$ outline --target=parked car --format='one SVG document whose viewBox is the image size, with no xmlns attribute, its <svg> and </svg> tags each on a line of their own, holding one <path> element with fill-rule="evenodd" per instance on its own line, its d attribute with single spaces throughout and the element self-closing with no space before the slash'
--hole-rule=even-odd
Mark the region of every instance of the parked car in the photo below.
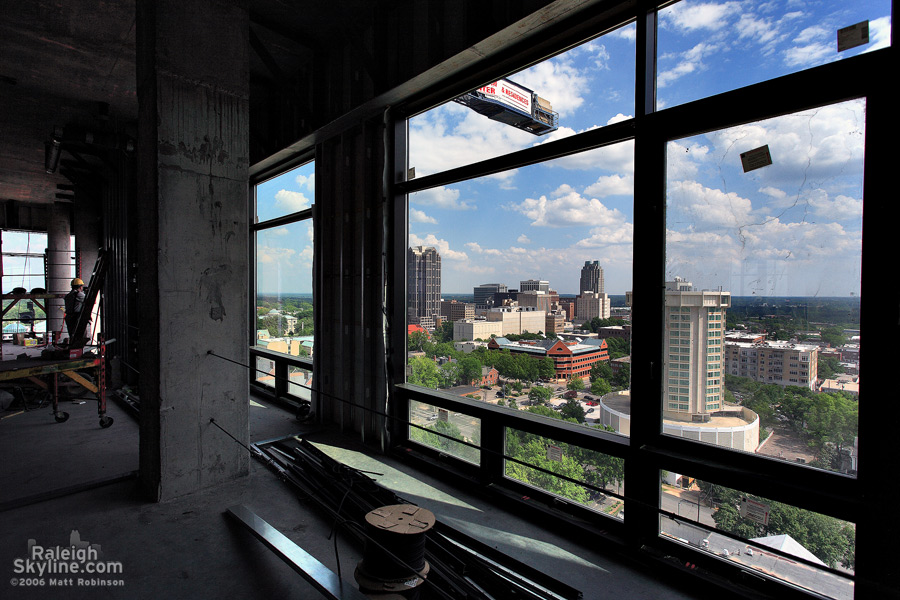
<svg viewBox="0 0 900 600">
<path fill-rule="evenodd" d="M 577 392 L 574 390 L 570 390 L 564 393 L 563 397 L 567 399 L 572 399 L 577 397 Z"/>
</svg>

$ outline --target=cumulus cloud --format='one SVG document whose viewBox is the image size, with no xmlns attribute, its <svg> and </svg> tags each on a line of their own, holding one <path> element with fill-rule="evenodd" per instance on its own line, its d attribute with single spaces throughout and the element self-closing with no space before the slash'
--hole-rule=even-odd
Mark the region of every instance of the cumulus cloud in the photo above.
<svg viewBox="0 0 900 600">
<path fill-rule="evenodd" d="M 474 210 L 476 207 L 468 202 L 459 200 L 460 194 L 459 190 L 441 186 L 414 193 L 409 196 L 409 201 L 416 204 L 449 210 Z"/>
<path fill-rule="evenodd" d="M 262 245 L 257 248 L 257 261 L 264 264 L 280 263 L 289 265 L 292 258 L 297 254 L 296 250 L 291 248 L 273 247 Z"/>
<path fill-rule="evenodd" d="M 275 193 L 275 205 L 287 213 L 297 212 L 306 209 L 310 207 L 310 201 L 302 192 L 283 189 Z"/>
<path fill-rule="evenodd" d="M 535 91 L 540 96 L 550 101 L 554 110 L 564 117 L 578 109 L 584 102 L 584 95 L 589 89 L 589 82 L 588 77 L 577 69 L 565 54 L 555 58 L 541 62 L 515 75 L 511 78 L 514 82 L 519 83 Z M 601 50 L 595 51 L 595 61 L 601 60 L 606 47 L 597 45 Z"/>
<path fill-rule="evenodd" d="M 508 205 L 507 208 L 521 213 L 531 220 L 531 225 L 538 227 L 550 227 L 554 228 L 589 225 L 598 226 L 611 226 L 625 222 L 625 215 L 617 209 L 609 209 L 598 199 L 584 197 L 568 185 L 564 184 L 552 193 L 550 198 L 543 196 L 537 199 L 527 198 L 517 205 Z"/>
<path fill-rule="evenodd" d="M 517 238 L 517 242 L 523 244 L 530 244 L 531 240 L 527 237 L 527 235 L 523 233 Z"/>
<path fill-rule="evenodd" d="M 409 208 L 409 222 L 437 224 L 437 220 L 434 218 L 429 216 L 423 211 L 413 208 Z"/>
<path fill-rule="evenodd" d="M 596 182 L 585 189 L 584 193 L 592 197 L 601 198 L 618 195 L 633 196 L 634 186 L 633 178 L 630 176 L 610 175 L 599 177 Z"/>
<path fill-rule="evenodd" d="M 467 260 L 468 258 L 467 253 L 452 250 L 447 240 L 437 238 L 434 234 L 429 234 L 423 238 L 413 233 L 409 233 L 409 246 L 430 246 L 436 249 L 442 260 L 460 261 Z"/>
<path fill-rule="evenodd" d="M 676 212 L 668 217 L 675 220 L 681 219 L 703 231 L 712 228 L 736 228 L 753 221 L 751 201 L 733 192 L 729 193 L 706 187 L 695 181 L 679 181 L 671 183 L 668 187 L 668 206 Z"/>
<path fill-rule="evenodd" d="M 298 174 L 295 178 L 296 183 L 302 188 L 309 190 L 310 195 L 314 197 L 315 185 L 315 181 L 314 172 L 312 172 L 307 175 L 303 174 Z"/>
<path fill-rule="evenodd" d="M 809 198 L 809 203 L 815 215 L 821 218 L 836 221 L 841 221 L 860 220 L 862 216 L 862 200 L 842 195 L 838 195 L 832 198 L 829 195 L 825 190 L 819 189 L 813 192 Z"/>
</svg>

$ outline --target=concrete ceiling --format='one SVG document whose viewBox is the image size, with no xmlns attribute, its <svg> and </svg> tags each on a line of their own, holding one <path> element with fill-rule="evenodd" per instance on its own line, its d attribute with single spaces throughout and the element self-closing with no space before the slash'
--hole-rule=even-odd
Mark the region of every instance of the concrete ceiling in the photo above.
<svg viewBox="0 0 900 600">
<path fill-rule="evenodd" d="M 56 185 L 68 186 L 70 182 L 61 173 L 47 174 L 44 167 L 46 141 L 50 140 L 55 128 L 75 124 L 91 129 L 107 129 L 110 122 L 132 122 L 137 114 L 134 68 L 135 43 L 134 28 L 134 3 L 128 1 L 103 3 L 102 7 L 92 0 L 38 1 L 20 2 L 4 0 L 0 25 L 0 131 L 0 201 L 13 200 L 26 203 L 51 203 L 60 191 Z"/>
<path fill-rule="evenodd" d="M 75 127 L 88 131 L 132 133 L 138 112 L 135 70 L 135 1 L 131 0 L 99 2 L 95 0 L 2 0 L 0 35 L 0 203 L 46 204 L 66 199 L 72 184 L 63 167 L 49 175 L 45 168 L 45 143 L 50 140 L 56 128 Z M 346 43 L 346 27 L 341 27 L 344 14 L 363 15 L 364 0 L 305 0 L 298 2 L 268 0 L 251 2 L 251 80 L 266 87 L 277 87 L 311 70 L 314 57 L 329 53 L 329 46 Z M 88 151 L 78 156 L 78 145 L 68 144 L 62 152 L 63 163 L 95 162 Z"/>
</svg>

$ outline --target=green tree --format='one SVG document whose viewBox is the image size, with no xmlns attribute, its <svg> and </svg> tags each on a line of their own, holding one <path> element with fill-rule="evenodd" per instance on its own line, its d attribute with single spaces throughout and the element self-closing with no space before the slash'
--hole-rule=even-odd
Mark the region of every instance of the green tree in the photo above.
<svg viewBox="0 0 900 600">
<path fill-rule="evenodd" d="M 608 361 L 598 361 L 593 364 L 591 368 L 590 375 L 591 380 L 602 379 L 609 381 L 613 379 L 613 371 Z"/>
<path fill-rule="evenodd" d="M 562 408 L 561 413 L 562 417 L 566 419 L 575 419 L 578 423 L 585 423 L 585 412 L 583 407 L 580 402 L 575 399 L 569 399 Z"/>
<path fill-rule="evenodd" d="M 577 376 L 569 379 L 567 383 L 567 389 L 575 391 L 582 391 L 585 386 L 582 378 Z"/>
<path fill-rule="evenodd" d="M 589 499 L 585 488 L 575 483 L 535 469 L 527 465 L 536 466 L 556 474 L 562 475 L 571 479 L 584 480 L 584 469 L 575 459 L 564 452 L 560 461 L 552 460 L 547 457 L 547 441 L 540 438 L 534 437 L 516 445 L 515 452 L 509 454 L 514 458 L 527 464 L 511 461 L 506 461 L 506 473 L 508 477 L 527 483 L 536 487 L 580 503 L 587 503 Z M 507 452 L 511 451 L 508 446 Z"/>
<path fill-rule="evenodd" d="M 408 351 L 424 351 L 425 344 L 429 341 L 428 335 L 426 332 L 417 330 L 408 334 Z"/>
<path fill-rule="evenodd" d="M 591 385 L 591 389 L 592 393 L 598 396 L 602 396 L 611 392 L 612 388 L 607 380 L 602 378 L 592 379 Z"/>
<path fill-rule="evenodd" d="M 433 389 L 437 389 L 440 385 L 441 381 L 441 372 L 434 361 L 425 357 L 418 356 L 411 359 L 408 363 L 410 371 L 408 378 L 409 383 Z"/>
<path fill-rule="evenodd" d="M 552 392 L 549 387 L 539 386 L 533 386 L 528 393 L 529 400 L 536 404 L 545 404 L 552 396 Z"/>
<path fill-rule="evenodd" d="M 460 380 L 462 384 L 469 385 L 474 381 L 480 381 L 482 374 L 482 364 L 477 357 L 470 355 L 465 355 L 459 359 L 460 373 Z"/>
<path fill-rule="evenodd" d="M 623 389 L 629 389 L 631 377 L 630 372 L 630 364 L 626 363 L 620 364 L 620 366 L 613 379 L 612 383 L 617 387 Z"/>
</svg>

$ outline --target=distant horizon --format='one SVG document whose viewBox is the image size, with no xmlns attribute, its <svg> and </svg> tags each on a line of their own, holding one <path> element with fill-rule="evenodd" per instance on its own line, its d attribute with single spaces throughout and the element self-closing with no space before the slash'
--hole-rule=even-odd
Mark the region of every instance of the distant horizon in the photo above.
<svg viewBox="0 0 900 600">
<path fill-rule="evenodd" d="M 861 295 L 835 296 L 810 296 L 788 295 L 778 295 L 764 296 L 755 294 L 742 296 L 731 293 L 732 298 L 754 298 L 758 299 L 777 298 L 782 298 L 786 299 L 795 298 L 843 299 L 860 299 Z M 257 297 L 264 296 L 299 297 L 313 297 L 312 292 L 257 292 Z M 442 292 L 442 296 L 473 296 L 474 292 Z M 559 296 L 577 296 L 577 293 L 559 292 Z M 605 292 L 610 296 L 626 296 L 626 293 L 613 293 Z"/>
</svg>

